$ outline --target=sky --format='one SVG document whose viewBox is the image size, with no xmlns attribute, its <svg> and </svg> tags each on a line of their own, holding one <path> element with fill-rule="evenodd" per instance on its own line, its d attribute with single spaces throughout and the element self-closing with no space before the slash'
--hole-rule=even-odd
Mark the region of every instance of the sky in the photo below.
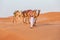
<svg viewBox="0 0 60 40">
<path fill-rule="evenodd" d="M 60 12 L 60 0 L 0 0 L 0 17 L 5 17 L 12 16 L 15 10 L 23 10 L 32 9 L 32 10 L 36 9 L 40 9 L 41 11 L 41 13 L 48 12 Z"/>
</svg>

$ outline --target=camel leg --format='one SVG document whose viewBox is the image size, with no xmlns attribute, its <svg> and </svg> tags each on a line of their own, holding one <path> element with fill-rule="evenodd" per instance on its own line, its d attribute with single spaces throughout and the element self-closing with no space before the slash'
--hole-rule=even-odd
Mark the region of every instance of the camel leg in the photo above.
<svg viewBox="0 0 60 40">
<path fill-rule="evenodd" d="M 27 23 L 30 24 L 29 19 L 29 17 L 27 17 Z"/>
<path fill-rule="evenodd" d="M 23 23 L 25 23 L 25 17 L 23 17 Z"/>
<path fill-rule="evenodd" d="M 15 16 L 13 19 L 13 22 L 15 25 L 16 21 Z"/>
<path fill-rule="evenodd" d="M 37 18 L 34 18 L 34 25 L 33 26 L 37 25 L 36 24 L 36 22 Z"/>
</svg>

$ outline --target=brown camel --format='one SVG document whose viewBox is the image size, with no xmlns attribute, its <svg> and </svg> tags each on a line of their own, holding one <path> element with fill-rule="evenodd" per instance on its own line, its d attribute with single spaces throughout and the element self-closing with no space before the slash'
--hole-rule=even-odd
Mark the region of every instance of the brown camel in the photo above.
<svg viewBox="0 0 60 40">
<path fill-rule="evenodd" d="M 29 16 L 30 18 L 29 12 L 31 11 L 32 13 L 32 10 L 24 10 L 23 12 L 22 10 L 23 18 L 23 23 L 29 23 Z"/>
</svg>

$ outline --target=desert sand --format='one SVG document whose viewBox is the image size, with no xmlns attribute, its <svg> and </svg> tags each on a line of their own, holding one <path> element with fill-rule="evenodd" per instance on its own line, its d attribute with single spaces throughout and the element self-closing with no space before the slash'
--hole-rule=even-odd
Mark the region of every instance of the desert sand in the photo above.
<svg viewBox="0 0 60 40">
<path fill-rule="evenodd" d="M 60 12 L 47 12 L 49 13 L 41 14 L 40 15 L 37 20 L 37 23 L 35 27 L 32 28 L 34 29 L 30 29 L 29 24 L 20 23 L 18 24 L 14 24 L 12 23 L 13 17 L 1 18 L 0 19 L 0 40 L 60 40 Z"/>
</svg>

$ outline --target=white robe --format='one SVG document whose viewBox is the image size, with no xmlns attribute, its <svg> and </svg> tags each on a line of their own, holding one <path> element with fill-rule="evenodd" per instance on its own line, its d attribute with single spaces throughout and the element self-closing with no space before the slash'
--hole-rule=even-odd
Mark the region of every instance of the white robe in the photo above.
<svg viewBox="0 0 60 40">
<path fill-rule="evenodd" d="M 30 17 L 30 27 L 33 27 L 34 23 L 35 22 L 34 17 Z"/>
</svg>

